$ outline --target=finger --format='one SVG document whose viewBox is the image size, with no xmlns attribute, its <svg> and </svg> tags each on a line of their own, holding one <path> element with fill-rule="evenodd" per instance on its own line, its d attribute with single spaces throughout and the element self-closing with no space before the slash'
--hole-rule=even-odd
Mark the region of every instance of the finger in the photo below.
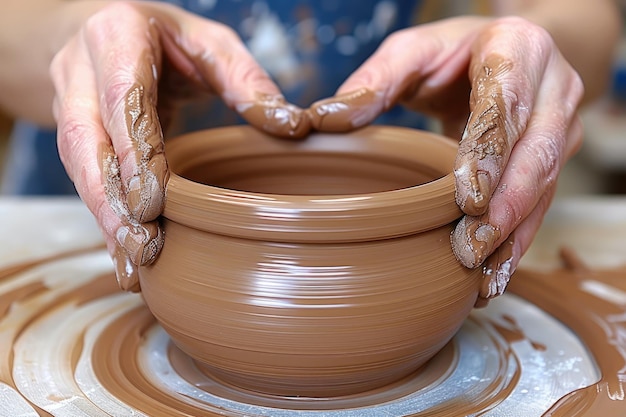
<svg viewBox="0 0 626 417">
<path fill-rule="evenodd" d="M 87 92 L 95 90 L 94 76 L 90 61 L 83 55 L 84 50 L 74 38 L 67 46 L 56 55 L 51 64 L 51 75 L 56 91 L 53 105 L 55 118 L 57 119 L 57 141 L 60 158 L 78 193 L 97 219 L 99 224 L 104 231 L 108 242 L 114 235 L 121 222 L 106 202 L 103 190 L 101 164 L 94 156 L 94 151 L 109 145 L 107 136 L 101 125 L 97 99 Z M 65 65 L 70 60 L 73 65 Z"/>
<path fill-rule="evenodd" d="M 298 138 L 306 135 L 310 129 L 310 121 L 307 112 L 285 100 L 279 89 L 266 72 L 254 59 L 237 34 L 230 28 L 217 22 L 206 20 L 180 10 L 169 10 L 169 14 L 159 14 L 156 24 L 160 27 L 165 53 L 179 71 L 196 81 L 206 89 L 221 96 L 225 103 L 236 111 L 252 125 L 277 136 Z"/>
<path fill-rule="evenodd" d="M 55 56 L 51 66 L 51 74 L 56 92 L 54 111 L 57 122 L 59 152 L 63 163 L 79 194 L 87 206 L 97 219 L 109 248 L 119 245 L 126 249 L 132 261 L 137 265 L 145 264 L 153 259 L 154 252 L 158 252 L 162 244 L 162 236 L 155 224 L 141 225 L 133 219 L 124 199 L 118 197 L 123 194 L 118 160 L 112 149 L 109 137 L 102 124 L 95 76 L 84 37 L 80 34 Z"/>
<path fill-rule="evenodd" d="M 492 254 L 487 258 L 482 267 L 483 274 L 481 287 L 479 291 L 479 300 L 476 305 L 485 306 L 488 300 L 504 294 L 512 276 L 516 270 L 522 256 L 529 247 L 533 240 L 553 199 L 556 189 L 556 184 L 553 184 L 542 196 L 533 210 Z"/>
<path fill-rule="evenodd" d="M 101 164 L 102 180 L 104 184 L 104 191 L 108 204 L 116 215 L 121 221 L 121 225 L 116 229 L 115 236 L 117 243 L 124 249 L 132 263 L 136 265 L 146 265 L 152 263 L 156 258 L 163 244 L 163 237 L 157 221 L 139 223 L 131 217 L 128 207 L 125 202 L 124 190 L 121 181 L 119 162 L 112 148 L 104 145 L 101 150 L 99 159 Z M 115 254 L 118 258 L 121 252 L 117 250 Z"/>
<path fill-rule="evenodd" d="M 405 30 L 390 35 L 373 55 L 344 82 L 337 92 L 334 97 L 318 101 L 312 104 L 309 109 L 312 125 L 316 130 L 334 132 L 345 132 L 366 125 L 372 121 L 380 114 L 389 109 L 394 105 L 402 91 L 409 88 L 409 84 L 419 85 L 428 72 L 427 62 L 432 62 L 436 54 L 433 39 L 426 37 L 418 49 L 407 53 L 405 47 L 413 42 L 409 38 L 416 37 L 416 32 Z"/>
<path fill-rule="evenodd" d="M 102 123 L 111 140 L 115 153 L 119 161 L 122 192 L 114 198 L 123 199 L 115 204 L 128 206 L 130 216 L 139 223 L 155 220 L 162 212 L 165 199 L 165 188 L 169 174 L 163 150 L 163 136 L 156 108 L 158 79 L 161 61 L 158 32 L 140 12 L 133 7 L 120 3 L 107 7 L 88 21 L 84 33 L 95 72 L 96 90 L 101 92 L 98 106 L 101 110 Z"/>
<path fill-rule="evenodd" d="M 432 90 L 441 90 L 451 85 L 467 67 L 471 42 L 470 29 L 483 24 L 485 19 L 475 18 L 449 19 L 444 23 L 434 23 L 399 31 L 389 36 L 372 56 L 345 81 L 333 97 L 316 102 L 309 108 L 313 127 L 319 130 L 330 131 L 345 131 L 360 127 L 372 121 L 380 114 L 400 102 L 418 111 L 426 105 L 425 96 L 432 96 Z"/>
<path fill-rule="evenodd" d="M 455 255 L 466 266 L 472 268 L 479 266 L 515 229 L 517 238 L 522 242 L 520 256 L 525 252 L 532 237 L 520 233 L 520 225 L 533 213 L 534 218 L 541 219 L 547 208 L 547 202 L 551 201 L 551 194 L 562 166 L 580 147 L 582 140 L 582 125 L 577 115 L 566 116 L 569 112 L 546 111 L 555 108 L 557 102 L 563 108 L 570 107 L 564 101 L 552 102 L 552 105 L 544 104 L 544 96 L 552 96 L 555 90 L 545 89 L 549 93 L 540 95 L 537 110 L 545 110 L 540 114 L 534 115 L 525 135 L 518 143 L 512 153 L 509 166 L 490 202 L 488 211 L 480 216 L 466 216 L 458 223 L 452 236 L 452 244 Z M 582 97 L 582 88 L 572 88 L 572 96 Z M 570 119 L 570 127 L 562 126 Z"/>
<path fill-rule="evenodd" d="M 510 163 L 509 158 L 514 147 L 526 129 L 532 114 L 539 115 L 552 113 L 554 106 L 561 106 L 559 101 L 578 104 L 579 99 L 571 98 L 568 90 L 573 86 L 572 70 L 554 62 L 563 61 L 550 36 L 545 30 L 518 18 L 499 19 L 481 34 L 473 48 L 473 59 L 470 66 L 470 76 L 472 87 L 470 98 L 470 115 L 460 143 L 455 167 L 457 203 L 465 213 L 475 216 L 485 213 L 495 190 Z M 535 110 L 535 99 L 541 89 L 556 88 L 554 94 Z M 561 125 L 557 129 L 565 130 L 569 124 L 575 109 L 570 108 L 558 118 Z M 554 72 L 567 76 L 562 80 L 555 79 L 546 84 L 545 73 Z M 551 146 L 550 139 L 542 145 Z M 573 88 L 574 95 L 581 90 Z M 551 63 L 551 68 L 546 68 Z"/>
</svg>

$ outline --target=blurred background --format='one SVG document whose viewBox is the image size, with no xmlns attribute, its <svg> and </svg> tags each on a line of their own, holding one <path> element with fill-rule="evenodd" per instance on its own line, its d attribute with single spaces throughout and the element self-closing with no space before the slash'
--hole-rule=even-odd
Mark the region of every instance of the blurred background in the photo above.
<svg viewBox="0 0 626 417">
<path fill-rule="evenodd" d="M 615 55 L 613 71 L 608 89 L 603 97 L 583 109 L 582 114 L 585 127 L 585 137 L 582 149 L 564 168 L 559 179 L 557 197 L 585 194 L 626 194 L 626 30 Z M 420 16 L 416 16 L 416 22 L 431 21 L 438 18 L 469 13 L 480 14 L 487 14 L 489 10 L 489 0 L 480 0 L 471 2 L 454 0 L 426 0 Z M 12 123 L 10 118 L 0 113 L 0 176 L 3 171 Z M 626 19 L 626 0 L 618 0 L 622 14 Z"/>
</svg>

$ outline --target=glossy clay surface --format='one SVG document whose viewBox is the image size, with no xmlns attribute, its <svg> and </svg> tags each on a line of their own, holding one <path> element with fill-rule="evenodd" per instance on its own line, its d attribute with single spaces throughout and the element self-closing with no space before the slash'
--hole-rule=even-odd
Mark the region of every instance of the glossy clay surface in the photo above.
<svg viewBox="0 0 626 417">
<path fill-rule="evenodd" d="M 108 253 L 102 245 L 100 232 L 91 214 L 80 201 L 10 201 L 0 199 L 0 330 L 0 416 L 202 416 L 345 417 L 481 415 L 486 417 L 595 416 L 625 416 L 624 386 L 625 352 L 626 281 L 622 245 L 626 222 L 626 200 L 608 210 L 607 204 L 588 205 L 578 199 L 565 206 L 554 204 L 528 258 L 528 267 L 552 261 L 561 241 L 575 246 L 594 269 L 568 255 L 565 263 L 549 262 L 544 272 L 519 269 L 508 293 L 490 302 L 486 308 L 474 309 L 452 340 L 419 370 L 397 382 L 375 390 L 349 396 L 322 399 L 263 395 L 230 388 L 201 373 L 191 359 L 174 346 L 137 294 L 119 292 Z M 603 214 L 589 219 L 588 212 Z M 511 293 L 523 295 L 526 302 Z"/>
<path fill-rule="evenodd" d="M 401 128 L 371 127 L 346 135 L 315 134 L 302 141 L 277 140 L 244 126 L 193 133 L 170 141 L 166 150 L 171 171 L 164 217 L 165 244 L 158 260 L 152 266 L 140 268 L 141 291 L 155 317 L 182 350 L 197 360 L 208 375 L 236 388 L 280 396 L 329 397 L 352 394 L 387 385 L 415 371 L 444 346 L 460 327 L 476 301 L 481 275 L 479 270 L 467 270 L 456 261 L 450 249 L 450 232 L 461 213 L 454 201 L 454 181 L 451 173 L 457 147 L 453 141 L 429 134 Z"/>
</svg>

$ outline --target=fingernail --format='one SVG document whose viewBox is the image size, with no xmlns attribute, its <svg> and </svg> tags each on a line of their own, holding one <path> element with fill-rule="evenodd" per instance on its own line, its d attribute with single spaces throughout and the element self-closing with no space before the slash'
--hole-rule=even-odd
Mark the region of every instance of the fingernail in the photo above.
<svg viewBox="0 0 626 417">
<path fill-rule="evenodd" d="M 126 252 L 121 246 L 117 245 L 116 246 L 112 259 L 114 263 L 116 278 L 120 289 L 131 292 L 140 292 L 140 284 L 137 266 L 133 264 Z"/>
<path fill-rule="evenodd" d="M 478 217 L 464 216 L 459 222 L 452 233 L 451 238 L 452 248 L 455 255 L 460 262 L 465 266 L 469 268 L 474 268 L 480 265 L 492 251 L 496 242 L 500 236 L 500 230 L 486 221 L 489 216 L 485 215 Z"/>
<path fill-rule="evenodd" d="M 305 136 L 310 132 L 311 126 L 308 112 L 292 104 L 286 102 L 284 98 L 280 95 L 272 95 L 257 93 L 257 101 L 239 104 L 236 109 L 249 123 L 258 128 L 276 136 L 291 138 L 301 138 Z"/>
<path fill-rule="evenodd" d="M 165 190 L 167 181 L 169 177 L 166 160 L 164 154 L 160 153 L 155 155 L 141 172 L 130 179 L 127 185 L 127 202 L 131 215 L 137 222 L 142 223 L 148 222 L 156 219 L 162 213 L 165 201 Z"/>
<path fill-rule="evenodd" d="M 383 111 L 384 105 L 382 101 L 382 95 L 366 88 L 362 88 L 357 90 L 319 101 L 315 103 L 309 108 L 309 112 L 312 126 L 317 130 L 329 132 L 346 132 L 365 125 L 371 121 L 379 114 Z"/>
<path fill-rule="evenodd" d="M 485 161 L 475 160 L 476 156 L 473 152 L 469 152 L 460 145 L 457 161 L 461 165 L 453 171 L 457 181 L 455 196 L 456 203 L 461 208 L 463 212 L 471 216 L 479 216 L 484 214 L 487 210 L 492 192 L 492 186 L 491 173 L 483 169 L 477 167 Z"/>
<path fill-rule="evenodd" d="M 470 193 L 464 204 L 464 211 L 467 213 L 471 213 L 475 215 L 483 214 L 489 203 L 490 187 L 490 176 L 484 171 L 478 170 L 469 178 L 470 184 Z"/>
<path fill-rule="evenodd" d="M 490 299 L 503 294 L 507 287 L 511 277 L 515 270 L 516 266 L 514 263 L 514 245 L 515 239 L 513 234 L 508 237 L 506 241 L 500 245 L 492 255 L 490 255 L 483 266 L 483 273 L 482 284 L 479 295 L 483 299 Z"/>
<path fill-rule="evenodd" d="M 118 244 L 122 246 L 126 251 L 132 263 L 141 266 L 150 264 L 155 260 L 163 245 L 163 236 L 159 227 L 156 222 L 133 226 L 122 226 L 117 230 L 116 237 Z"/>
<path fill-rule="evenodd" d="M 454 171 L 457 178 L 457 203 L 465 213 L 474 216 L 482 215 L 487 208 L 489 201 L 510 153 L 505 125 L 506 118 L 503 112 L 502 98 L 498 96 L 487 96 L 478 98 L 473 109 L 459 145 L 457 164 L 458 168 Z"/>
</svg>

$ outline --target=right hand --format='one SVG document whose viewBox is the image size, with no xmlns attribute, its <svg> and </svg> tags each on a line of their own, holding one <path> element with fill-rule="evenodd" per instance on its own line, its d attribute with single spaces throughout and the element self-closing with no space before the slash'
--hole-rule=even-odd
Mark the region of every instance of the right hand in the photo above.
<svg viewBox="0 0 626 417">
<path fill-rule="evenodd" d="M 196 16 L 174 6 L 154 2 L 110 2 L 90 16 L 75 34 L 55 55 L 50 70 L 55 89 L 54 112 L 57 123 L 59 152 L 64 165 L 80 196 L 97 219 L 114 262 L 120 287 L 127 290 L 138 290 L 137 266 L 149 264 L 157 257 L 164 241 L 157 220 L 164 207 L 165 189 L 169 174 L 163 151 L 163 136 L 161 122 L 167 114 L 167 107 L 190 91 L 216 94 L 252 124 L 277 136 L 300 137 L 309 132 L 310 122 L 301 109 L 285 102 L 278 88 L 256 62 L 233 30 L 219 23 Z"/>
</svg>

